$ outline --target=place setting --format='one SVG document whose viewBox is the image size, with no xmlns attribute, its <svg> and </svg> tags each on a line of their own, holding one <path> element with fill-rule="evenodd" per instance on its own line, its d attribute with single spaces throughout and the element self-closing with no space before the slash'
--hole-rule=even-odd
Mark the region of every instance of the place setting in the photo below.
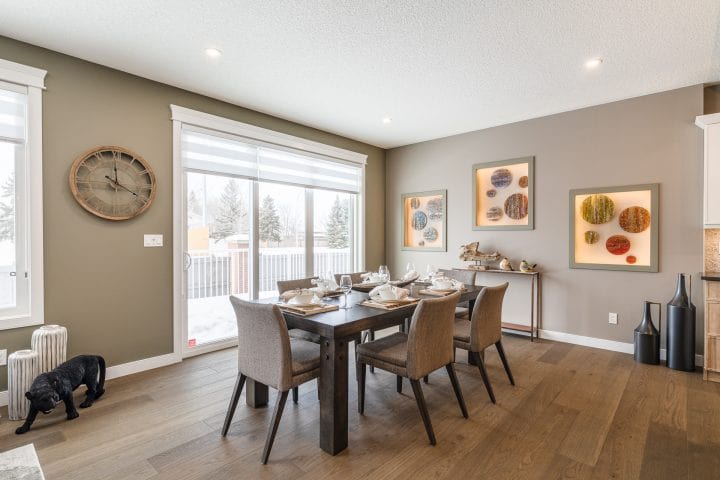
<svg viewBox="0 0 720 480">
<path fill-rule="evenodd" d="M 418 292 L 419 294 L 437 296 L 445 296 L 457 292 L 461 292 L 466 290 L 465 284 L 455 279 L 448 278 L 441 274 L 437 274 L 432 280 L 428 287 L 423 289 Z"/>
<path fill-rule="evenodd" d="M 417 303 L 420 299 L 409 296 L 410 291 L 406 289 L 391 285 L 385 284 L 374 288 L 369 294 L 369 299 L 360 303 L 360 305 L 387 310 L 393 310 Z"/>
<path fill-rule="evenodd" d="M 336 304 L 327 303 L 322 301 L 322 296 L 312 289 L 297 289 L 285 292 L 280 295 L 280 302 L 275 304 L 282 310 L 291 313 L 305 316 L 337 310 L 340 307 Z"/>
</svg>

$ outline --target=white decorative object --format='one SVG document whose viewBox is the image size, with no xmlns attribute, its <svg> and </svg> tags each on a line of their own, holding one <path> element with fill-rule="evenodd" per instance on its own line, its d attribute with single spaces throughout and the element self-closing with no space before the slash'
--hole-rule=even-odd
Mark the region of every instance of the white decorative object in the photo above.
<svg viewBox="0 0 720 480">
<path fill-rule="evenodd" d="M 39 373 L 49 372 L 60 364 L 66 361 L 67 349 L 67 328 L 57 325 L 45 325 L 34 331 L 31 340 L 31 349 L 39 354 Z"/>
<path fill-rule="evenodd" d="M 8 415 L 10 420 L 21 420 L 25 418 L 29 411 L 30 402 L 25 396 L 35 378 L 39 373 L 39 358 L 38 353 L 32 350 L 19 350 L 9 355 L 8 360 Z"/>
</svg>

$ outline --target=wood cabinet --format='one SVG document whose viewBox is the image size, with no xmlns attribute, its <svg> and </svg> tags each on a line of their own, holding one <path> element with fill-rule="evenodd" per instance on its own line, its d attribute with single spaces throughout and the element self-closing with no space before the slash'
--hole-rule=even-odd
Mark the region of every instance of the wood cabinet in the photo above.
<svg viewBox="0 0 720 480">
<path fill-rule="evenodd" d="M 704 370 L 704 379 L 713 381 L 720 382 L 720 281 L 707 280 L 708 276 L 705 276 L 705 335 Z"/>
<path fill-rule="evenodd" d="M 704 130 L 704 210 L 703 221 L 705 228 L 720 228 L 720 113 L 715 113 L 696 117 L 696 125 Z"/>
</svg>

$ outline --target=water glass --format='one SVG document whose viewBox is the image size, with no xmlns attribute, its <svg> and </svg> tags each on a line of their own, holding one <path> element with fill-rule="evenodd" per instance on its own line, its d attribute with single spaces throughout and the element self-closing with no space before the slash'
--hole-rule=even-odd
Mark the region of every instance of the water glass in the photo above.
<svg viewBox="0 0 720 480">
<path fill-rule="evenodd" d="M 388 267 L 385 265 L 381 265 L 379 268 L 378 273 L 381 277 L 383 283 L 387 283 L 390 279 L 390 273 Z"/>
<path fill-rule="evenodd" d="M 350 275 L 342 275 L 340 279 L 340 288 L 344 294 L 344 304 L 343 309 L 349 309 L 347 295 L 351 291 L 352 287 L 352 280 Z"/>
<path fill-rule="evenodd" d="M 414 266 L 413 262 L 408 262 L 406 266 L 406 273 L 408 273 L 415 270 L 415 266 Z"/>
</svg>

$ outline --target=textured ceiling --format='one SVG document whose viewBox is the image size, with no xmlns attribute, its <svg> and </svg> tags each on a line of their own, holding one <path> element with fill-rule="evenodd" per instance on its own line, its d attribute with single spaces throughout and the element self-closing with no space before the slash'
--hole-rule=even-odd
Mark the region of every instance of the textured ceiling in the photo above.
<svg viewBox="0 0 720 480">
<path fill-rule="evenodd" d="M 3 0 L 0 4 L 0 34 L 219 99 L 383 147 L 393 147 L 684 86 L 720 80 L 720 1 L 716 0 L 544 0 L 433 1 L 367 0 L 137 0 L 111 1 L 87 0 Z M 586 71 L 584 61 L 599 56 L 605 60 L 599 69 Z M 206 47 L 219 47 L 224 55 L 212 60 L 203 54 Z M 383 116 L 393 117 L 390 126 L 380 122 Z"/>
</svg>

